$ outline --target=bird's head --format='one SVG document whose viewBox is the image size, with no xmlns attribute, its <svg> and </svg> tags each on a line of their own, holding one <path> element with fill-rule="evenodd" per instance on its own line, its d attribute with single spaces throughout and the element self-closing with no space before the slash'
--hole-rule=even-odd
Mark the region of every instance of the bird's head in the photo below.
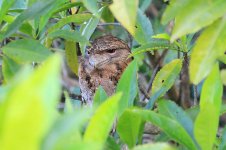
<svg viewBox="0 0 226 150">
<path fill-rule="evenodd" d="M 117 38 L 110 35 L 106 35 L 108 36 L 103 36 L 94 40 L 92 43 L 91 47 L 88 47 L 86 50 L 85 58 L 88 59 L 89 65 L 90 65 L 94 68 L 99 69 L 103 68 L 111 64 L 117 63 L 120 62 L 126 62 L 128 57 L 131 53 L 130 49 L 127 44 L 123 41 Z"/>
</svg>

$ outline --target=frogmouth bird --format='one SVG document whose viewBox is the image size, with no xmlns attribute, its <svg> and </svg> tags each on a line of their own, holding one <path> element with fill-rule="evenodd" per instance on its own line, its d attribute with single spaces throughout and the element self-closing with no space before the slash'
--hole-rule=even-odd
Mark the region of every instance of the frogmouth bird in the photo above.
<svg viewBox="0 0 226 150">
<path fill-rule="evenodd" d="M 97 88 L 101 85 L 108 95 L 112 95 L 115 91 L 116 86 L 123 72 L 127 66 L 133 59 L 128 57 L 131 53 L 130 49 L 127 44 L 123 41 L 117 38 L 110 35 L 106 35 L 108 36 L 103 36 L 98 38 L 94 40 L 90 47 L 86 48 L 85 56 L 81 59 L 79 69 L 79 81 L 81 92 L 83 102 L 89 104 L 87 105 L 92 105 L 93 97 Z"/>
</svg>

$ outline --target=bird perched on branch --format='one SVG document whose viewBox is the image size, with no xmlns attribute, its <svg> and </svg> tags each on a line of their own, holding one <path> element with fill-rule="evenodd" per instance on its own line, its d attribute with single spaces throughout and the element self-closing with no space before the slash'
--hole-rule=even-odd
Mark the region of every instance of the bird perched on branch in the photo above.
<svg viewBox="0 0 226 150">
<path fill-rule="evenodd" d="M 79 70 L 79 82 L 81 90 L 82 100 L 89 105 L 92 105 L 93 97 L 95 92 L 97 88 L 101 85 L 109 96 L 113 94 L 115 90 L 117 84 L 124 70 L 127 66 L 132 60 L 132 58 L 127 59 L 131 53 L 130 49 L 127 44 L 123 41 L 117 38 L 110 35 L 106 35 L 108 36 L 103 36 L 98 38 L 94 40 L 90 47 L 86 49 L 85 57 L 81 59 Z"/>
</svg>

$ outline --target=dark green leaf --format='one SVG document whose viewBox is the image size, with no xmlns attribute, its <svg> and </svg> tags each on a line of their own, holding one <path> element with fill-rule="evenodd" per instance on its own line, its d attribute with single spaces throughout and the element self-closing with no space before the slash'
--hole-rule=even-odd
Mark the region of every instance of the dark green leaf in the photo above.
<svg viewBox="0 0 226 150">
<path fill-rule="evenodd" d="M 226 125 L 223 130 L 221 138 L 221 142 L 219 146 L 219 150 L 225 150 L 226 148 Z"/>
<path fill-rule="evenodd" d="M 1 4 L 0 9 L 1 7 L 0 12 L 0 24 L 1 24 L 3 19 L 7 12 L 10 7 L 14 4 L 15 0 L 3 0 L 0 4 Z"/>
<path fill-rule="evenodd" d="M 95 0 L 82 0 L 83 3 L 85 7 L 97 17 L 100 17 L 100 15 L 98 11 L 98 7 L 97 2 L 99 1 Z"/>
</svg>

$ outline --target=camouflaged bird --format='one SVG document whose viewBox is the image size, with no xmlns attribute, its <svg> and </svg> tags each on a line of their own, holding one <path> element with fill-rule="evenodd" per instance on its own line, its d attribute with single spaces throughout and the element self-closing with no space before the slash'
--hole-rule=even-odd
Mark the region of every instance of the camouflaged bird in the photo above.
<svg viewBox="0 0 226 150">
<path fill-rule="evenodd" d="M 117 38 L 110 35 L 106 35 L 108 36 L 103 36 L 98 38 L 94 40 L 90 47 L 86 49 L 85 57 L 81 59 L 79 70 L 79 81 L 81 92 L 83 102 L 89 104 L 87 105 L 92 105 L 93 97 L 97 88 L 101 85 L 109 96 L 113 94 L 115 91 L 116 86 L 124 70 L 127 66 L 132 60 L 132 58 L 127 59 L 131 53 L 130 49 L 127 44 L 123 41 Z"/>
</svg>

